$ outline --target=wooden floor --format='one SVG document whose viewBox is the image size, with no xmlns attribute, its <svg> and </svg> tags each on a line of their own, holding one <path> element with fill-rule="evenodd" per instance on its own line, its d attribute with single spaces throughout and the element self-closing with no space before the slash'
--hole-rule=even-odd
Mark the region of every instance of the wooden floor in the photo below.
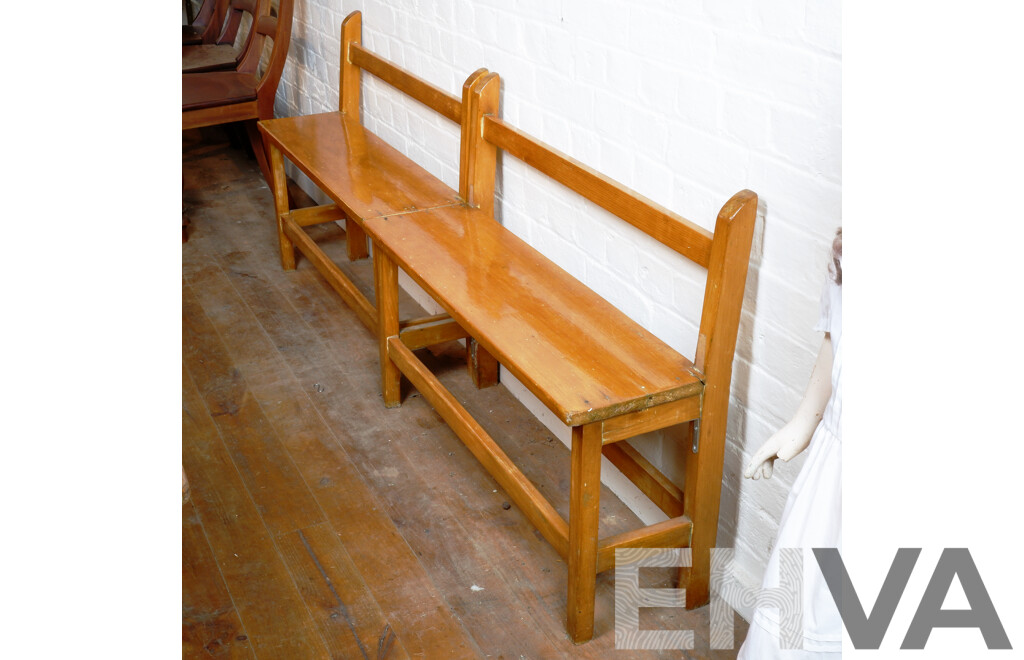
<svg viewBox="0 0 1024 660">
<path fill-rule="evenodd" d="M 182 510 L 183 568 L 182 625 L 183 657 L 336 658 L 735 658 L 736 651 L 709 651 L 709 608 L 641 610 L 642 628 L 694 630 L 694 651 L 628 651 L 614 649 L 614 572 L 598 577 L 595 639 L 575 647 L 565 634 L 566 566 L 419 395 L 407 391 L 402 408 L 386 411 L 380 400 L 377 342 L 303 259 L 293 273 L 280 270 L 270 195 L 253 158 L 229 142 L 221 130 L 183 133 L 183 203 L 191 220 L 190 239 L 182 246 L 183 388 L 183 463 L 191 493 Z M 503 387 L 474 390 L 457 344 L 426 353 L 431 367 L 567 519 L 569 454 Z M 332 224 L 316 232 L 329 253 L 368 288 L 373 282 L 368 261 L 347 266 L 343 231 Z M 602 493 L 602 534 L 624 531 L 641 523 L 607 488 Z M 670 574 L 647 568 L 640 586 L 670 586 Z M 743 640 L 747 624 L 735 615 L 736 640 Z M 405 299 L 402 315 L 412 315 L 416 305 Z"/>
</svg>

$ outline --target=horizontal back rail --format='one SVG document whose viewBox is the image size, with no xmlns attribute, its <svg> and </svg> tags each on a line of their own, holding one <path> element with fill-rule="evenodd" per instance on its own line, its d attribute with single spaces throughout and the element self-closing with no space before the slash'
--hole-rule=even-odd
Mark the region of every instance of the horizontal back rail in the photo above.
<svg viewBox="0 0 1024 660">
<path fill-rule="evenodd" d="M 413 74 L 371 52 L 356 42 L 350 45 L 350 60 L 352 64 L 366 71 L 450 120 L 458 124 L 462 122 L 462 104 L 460 99 L 425 81 Z"/>
<path fill-rule="evenodd" d="M 712 233 L 661 206 L 578 161 L 558 151 L 492 115 L 484 115 L 482 126 L 483 139 L 557 181 L 701 266 L 707 268 L 710 262 Z"/>
</svg>

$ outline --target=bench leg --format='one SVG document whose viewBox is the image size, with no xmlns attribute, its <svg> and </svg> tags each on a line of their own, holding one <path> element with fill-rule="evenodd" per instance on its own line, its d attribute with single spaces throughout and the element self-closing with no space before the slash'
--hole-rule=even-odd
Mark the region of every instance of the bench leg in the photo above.
<svg viewBox="0 0 1024 660">
<path fill-rule="evenodd" d="M 700 427 L 699 454 L 688 454 L 686 462 L 684 497 L 684 512 L 693 522 L 691 541 L 691 567 L 680 569 L 679 587 L 685 589 L 686 609 L 692 609 L 707 604 L 710 599 L 710 553 L 716 542 L 723 467 L 723 450 L 716 451 L 716 445 L 724 445 L 724 431 L 719 431 L 705 420 Z M 695 426 L 689 423 L 683 446 L 691 446 Z M 707 419 L 709 410 L 708 399 L 706 396 L 704 412 Z"/>
<path fill-rule="evenodd" d="M 390 358 L 388 352 L 388 338 L 399 335 L 398 284 L 397 264 L 375 243 L 374 248 L 374 261 L 375 286 L 378 320 L 378 337 L 380 349 L 380 361 L 382 380 L 382 390 L 385 407 L 392 408 L 400 406 L 400 371 Z"/>
<path fill-rule="evenodd" d="M 345 223 L 347 252 L 349 260 L 357 260 L 366 258 L 370 255 L 367 246 L 367 238 L 363 228 L 352 219 L 346 216 Z"/>
<path fill-rule="evenodd" d="M 467 359 L 468 370 L 475 385 L 479 390 L 498 384 L 498 361 L 483 347 L 478 344 L 472 337 L 466 339 Z"/>
<path fill-rule="evenodd" d="M 279 241 L 281 262 L 284 270 L 294 270 L 296 266 L 295 249 L 294 244 L 285 234 L 283 222 L 283 217 L 290 212 L 289 197 L 282 153 L 273 145 L 269 145 L 270 166 L 272 178 L 272 186 L 275 203 L 275 215 Z"/>
<path fill-rule="evenodd" d="M 602 454 L 601 423 L 572 428 L 570 503 L 568 570 L 567 630 L 574 643 L 582 643 L 593 637 L 595 592 L 596 583 L 601 458 Z"/>
</svg>

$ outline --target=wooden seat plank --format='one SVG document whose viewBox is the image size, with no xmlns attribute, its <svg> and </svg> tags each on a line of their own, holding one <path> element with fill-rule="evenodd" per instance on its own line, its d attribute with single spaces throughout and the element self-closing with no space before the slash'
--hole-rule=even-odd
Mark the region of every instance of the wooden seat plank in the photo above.
<svg viewBox="0 0 1024 660">
<path fill-rule="evenodd" d="M 260 122 L 259 127 L 267 142 L 275 147 L 332 199 L 350 217 L 360 224 L 363 219 L 459 203 L 457 193 L 421 167 L 360 124 L 357 118 L 338 111 L 313 115 L 276 119 Z"/>
<path fill-rule="evenodd" d="M 182 74 L 182 111 L 192 111 L 257 100 L 257 88 L 259 81 L 257 76 L 245 73 L 232 71 L 206 73 L 202 75 Z"/>
<path fill-rule="evenodd" d="M 494 355 L 568 426 L 582 425 L 699 394 L 704 387 L 692 363 L 480 210 L 460 206 L 392 217 L 367 219 L 365 231 L 472 336 Z"/>
<path fill-rule="evenodd" d="M 182 47 L 182 73 L 188 73 L 235 69 L 239 61 L 243 51 L 230 44 L 199 44 Z"/>
</svg>

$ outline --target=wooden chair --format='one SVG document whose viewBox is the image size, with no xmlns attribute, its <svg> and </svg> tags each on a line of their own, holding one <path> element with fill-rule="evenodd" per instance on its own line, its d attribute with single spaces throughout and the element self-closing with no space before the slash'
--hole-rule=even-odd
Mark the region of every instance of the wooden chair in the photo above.
<svg viewBox="0 0 1024 660">
<path fill-rule="evenodd" d="M 237 70 L 245 59 L 250 49 L 255 49 L 258 53 L 262 51 L 263 38 L 254 28 L 260 15 L 271 13 L 269 3 L 266 4 L 263 14 L 257 12 L 257 0 L 232 0 L 230 9 L 225 21 L 222 32 L 215 42 L 182 46 L 182 73 L 193 73 L 212 71 Z M 249 23 L 246 31 L 239 35 L 246 14 L 249 18 Z"/>
<path fill-rule="evenodd" d="M 221 31 L 229 0 L 204 0 L 199 12 L 189 25 L 182 25 L 182 46 L 214 42 L 217 38 Z"/>
<path fill-rule="evenodd" d="M 247 133 L 263 174 L 269 185 L 272 180 L 265 147 L 256 126 L 257 120 L 273 118 L 275 97 L 287 55 L 290 37 L 294 0 L 281 0 L 277 18 L 268 14 L 269 0 L 258 0 L 257 17 L 253 32 L 273 39 L 273 49 L 263 74 L 258 74 L 262 52 L 251 48 L 237 70 L 186 74 L 182 74 L 182 130 L 236 122 L 245 122 Z"/>
</svg>

